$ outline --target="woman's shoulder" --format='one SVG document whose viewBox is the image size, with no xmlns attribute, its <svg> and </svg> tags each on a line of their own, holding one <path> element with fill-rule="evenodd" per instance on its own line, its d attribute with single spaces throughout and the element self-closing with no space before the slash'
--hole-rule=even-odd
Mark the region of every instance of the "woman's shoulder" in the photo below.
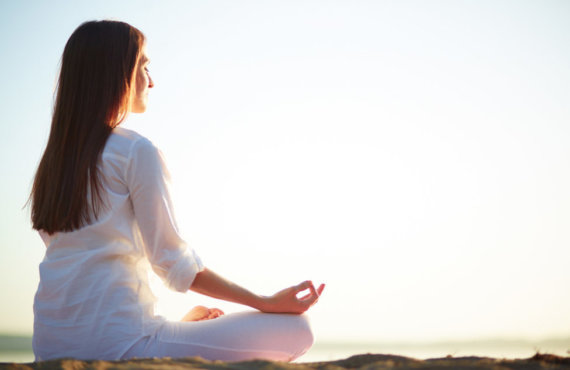
<svg viewBox="0 0 570 370">
<path fill-rule="evenodd" d="M 134 142 L 142 140 L 144 141 L 148 141 L 148 139 L 142 135 L 133 130 L 122 127 L 115 127 L 112 132 L 109 139 L 119 140 L 125 142 Z"/>
<path fill-rule="evenodd" d="M 132 151 L 135 146 L 141 147 L 154 147 L 153 143 L 148 139 L 135 131 L 120 127 L 113 128 L 113 130 L 105 146 L 104 155 L 118 155 L 125 158 L 129 157 Z"/>
</svg>

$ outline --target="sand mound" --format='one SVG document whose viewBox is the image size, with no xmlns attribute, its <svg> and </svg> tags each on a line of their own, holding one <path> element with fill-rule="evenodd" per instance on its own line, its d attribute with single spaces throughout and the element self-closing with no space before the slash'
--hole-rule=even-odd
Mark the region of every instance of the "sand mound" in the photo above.
<svg viewBox="0 0 570 370">
<path fill-rule="evenodd" d="M 497 370 L 510 369 L 570 369 L 570 357 L 562 357 L 544 354 L 538 354 L 528 359 L 501 359 L 474 357 L 451 357 L 435 359 L 419 360 L 395 355 L 365 354 L 350 357 L 346 359 L 326 362 L 300 363 L 293 364 L 260 360 L 239 362 L 207 361 L 197 357 L 180 359 L 161 358 L 145 359 L 137 359 L 126 361 L 82 361 L 71 359 L 65 359 L 24 364 L 10 363 L 0 363 L 0 368 L 7 369 L 40 369 L 45 370 L 58 369 L 71 370 L 92 369 L 96 370 L 113 369 L 124 370 L 129 369 L 166 369 L 170 370 L 195 369 L 275 370 L 286 369 L 305 370 L 320 369 L 325 370 L 358 369 L 367 370 L 396 369 L 400 370 L 411 369 L 452 369 L 456 370 L 473 369 L 493 369 Z"/>
</svg>

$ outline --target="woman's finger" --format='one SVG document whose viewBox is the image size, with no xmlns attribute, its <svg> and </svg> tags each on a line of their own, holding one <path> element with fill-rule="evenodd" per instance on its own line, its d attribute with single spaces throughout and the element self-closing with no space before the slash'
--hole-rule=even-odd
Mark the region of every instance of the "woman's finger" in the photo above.
<svg viewBox="0 0 570 370">
<path fill-rule="evenodd" d="M 316 290 L 312 282 L 311 283 L 309 288 L 310 290 L 310 294 L 315 296 L 318 297 L 319 295 Z"/>
<path fill-rule="evenodd" d="M 306 284 L 302 285 L 304 286 L 302 290 L 300 291 L 308 289 L 309 289 L 309 293 L 306 295 L 309 296 L 315 294 L 317 294 L 314 286 L 312 281 L 307 281 Z M 296 292 L 298 293 L 301 291 Z"/>
<path fill-rule="evenodd" d="M 224 313 L 222 310 L 215 308 L 211 308 L 209 309 L 208 310 L 208 315 L 202 320 L 208 320 L 217 318 L 225 314 Z"/>
<path fill-rule="evenodd" d="M 309 288 L 310 292 L 305 295 L 299 298 L 301 300 L 305 300 L 314 295 L 319 296 L 320 296 L 323 290 L 324 290 L 325 284 L 321 284 L 316 291 L 314 287 L 311 283 L 311 285 Z"/>
<path fill-rule="evenodd" d="M 313 290 L 312 292 L 307 295 L 305 299 L 300 302 L 307 308 L 305 309 L 307 309 L 316 303 L 319 297 L 316 291 Z"/>
<path fill-rule="evenodd" d="M 208 316 L 206 319 L 211 320 L 209 319 L 214 319 L 220 316 L 219 315 L 217 312 L 212 311 Z"/>
<path fill-rule="evenodd" d="M 293 287 L 294 290 L 296 294 L 300 292 L 309 288 L 313 285 L 312 281 L 308 280 L 307 280 Z"/>
</svg>

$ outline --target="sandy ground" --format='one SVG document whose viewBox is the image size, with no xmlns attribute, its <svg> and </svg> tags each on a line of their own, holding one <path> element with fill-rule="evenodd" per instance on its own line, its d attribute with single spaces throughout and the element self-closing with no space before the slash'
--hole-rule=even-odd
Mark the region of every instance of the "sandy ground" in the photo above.
<svg viewBox="0 0 570 370">
<path fill-rule="evenodd" d="M 459 370 L 468 369 L 529 369 L 570 369 L 570 357 L 562 357 L 544 354 L 538 354 L 528 359 L 500 359 L 476 357 L 451 357 L 435 359 L 420 360 L 394 355 L 366 354 L 349 357 L 348 359 L 326 362 L 298 363 L 294 364 L 259 360 L 253 361 L 237 362 L 205 361 L 198 357 L 172 360 L 168 358 L 156 359 L 139 359 L 127 361 L 110 362 L 106 361 L 83 361 L 68 359 L 23 364 L 11 363 L 0 363 L 0 369 L 63 369 L 67 370 L 94 369 L 100 370 L 107 369 L 169 369 L 173 370 L 184 369 L 247 369 L 261 370 L 286 369 L 305 370 L 320 369 L 324 370 L 357 369 L 367 370 L 380 369 L 397 369 L 401 370 L 410 369 L 455 369 Z"/>
</svg>

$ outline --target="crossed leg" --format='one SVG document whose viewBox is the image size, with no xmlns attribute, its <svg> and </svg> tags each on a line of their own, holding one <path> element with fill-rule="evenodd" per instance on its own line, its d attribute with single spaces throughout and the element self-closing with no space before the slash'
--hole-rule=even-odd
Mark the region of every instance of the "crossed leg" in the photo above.
<svg viewBox="0 0 570 370">
<path fill-rule="evenodd" d="M 212 320 L 166 322 L 155 335 L 143 338 L 123 355 L 122 360 L 134 357 L 166 357 L 177 358 L 193 356 L 198 356 L 210 360 L 237 361 L 256 359 L 264 359 L 280 361 L 291 361 L 305 353 L 312 346 L 314 339 L 307 315 L 281 314 L 272 314 L 250 311 L 224 315 Z M 194 314 L 205 313 L 205 309 L 200 308 L 189 311 Z"/>
</svg>

